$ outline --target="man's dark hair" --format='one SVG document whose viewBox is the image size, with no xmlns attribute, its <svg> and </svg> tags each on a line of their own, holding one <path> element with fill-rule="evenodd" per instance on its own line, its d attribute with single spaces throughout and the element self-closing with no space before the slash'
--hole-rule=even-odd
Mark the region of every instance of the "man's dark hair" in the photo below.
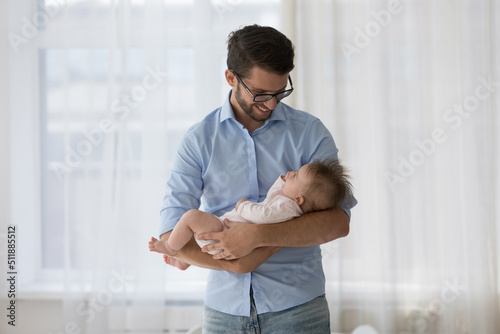
<svg viewBox="0 0 500 334">
<path fill-rule="evenodd" d="M 242 77 L 248 77 L 250 71 L 255 65 L 265 70 L 279 74 L 287 74 L 293 70 L 294 48 L 292 43 L 284 34 L 273 28 L 256 25 L 251 25 L 232 32 L 229 37 L 227 42 L 228 46 L 227 67 L 232 70 Z"/>
</svg>

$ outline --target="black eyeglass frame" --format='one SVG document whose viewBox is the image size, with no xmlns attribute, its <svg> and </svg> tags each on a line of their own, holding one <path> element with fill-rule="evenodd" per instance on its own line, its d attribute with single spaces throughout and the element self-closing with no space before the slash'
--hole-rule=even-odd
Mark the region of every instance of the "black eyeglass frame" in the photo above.
<svg viewBox="0 0 500 334">
<path fill-rule="evenodd" d="M 275 94 L 255 94 L 255 96 L 245 84 L 237 73 L 233 70 L 231 70 L 235 75 L 237 79 L 243 86 L 252 97 L 254 102 L 266 102 L 272 99 L 272 98 L 276 98 L 279 101 L 284 98 L 290 95 L 293 91 L 294 90 L 292 81 L 290 75 L 288 76 L 288 80 L 290 84 L 291 88 L 287 90 L 282 91 Z M 280 98 L 279 95 L 283 95 Z M 263 99 L 259 99 L 260 96 Z"/>
</svg>

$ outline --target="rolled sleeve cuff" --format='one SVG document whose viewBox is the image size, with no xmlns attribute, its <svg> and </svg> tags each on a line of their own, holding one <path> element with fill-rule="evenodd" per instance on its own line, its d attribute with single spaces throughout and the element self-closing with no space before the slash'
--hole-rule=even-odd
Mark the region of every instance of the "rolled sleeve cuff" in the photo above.
<svg viewBox="0 0 500 334">
<path fill-rule="evenodd" d="M 349 217 L 350 220 L 351 218 L 351 209 L 355 206 L 357 205 L 358 201 L 353 197 L 349 197 L 348 199 L 347 197 L 342 206 L 342 209 L 346 212 Z"/>
<path fill-rule="evenodd" d="M 161 235 L 172 230 L 174 228 L 178 221 L 186 211 L 185 209 L 179 208 L 169 208 L 167 209 L 163 209 L 160 213 L 160 222 L 159 235 L 161 238 Z"/>
</svg>

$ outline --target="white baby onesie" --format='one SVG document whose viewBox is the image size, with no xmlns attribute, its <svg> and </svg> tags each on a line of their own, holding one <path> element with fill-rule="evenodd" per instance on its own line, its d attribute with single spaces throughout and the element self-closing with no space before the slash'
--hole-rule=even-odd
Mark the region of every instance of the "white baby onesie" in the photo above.
<svg viewBox="0 0 500 334">
<path fill-rule="evenodd" d="M 237 210 L 235 209 L 226 213 L 219 218 L 225 230 L 226 228 L 223 222 L 225 218 L 231 221 L 238 221 L 247 223 L 264 224 L 279 223 L 299 216 L 303 214 L 303 212 L 299 205 L 293 200 L 287 197 L 282 194 L 282 189 L 284 182 L 280 176 L 275 182 L 269 190 L 264 201 L 257 203 L 246 201 L 240 204 Z M 205 245 L 217 242 L 213 240 L 198 240 L 195 235 L 196 242 L 202 247 Z M 214 254 L 218 252 L 208 252 Z"/>
</svg>

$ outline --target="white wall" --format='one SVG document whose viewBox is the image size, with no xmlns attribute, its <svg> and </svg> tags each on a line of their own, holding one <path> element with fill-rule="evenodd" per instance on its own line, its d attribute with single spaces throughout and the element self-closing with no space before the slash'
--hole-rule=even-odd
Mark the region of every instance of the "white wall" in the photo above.
<svg viewBox="0 0 500 334">
<path fill-rule="evenodd" d="M 7 38 L 9 25 L 8 8 L 9 2 L 5 1 L 0 1 L 0 36 L 3 36 L 0 40 L 0 156 L 1 154 L 0 162 L 0 220 L 2 224 L 7 224 L 10 220 L 10 143 L 10 124 L 9 77 L 9 43 Z M 6 233 L 2 225 L 2 227 L 0 234 Z"/>
<path fill-rule="evenodd" d="M 9 82 L 10 78 L 9 73 L 9 44 L 7 38 L 4 38 L 8 35 L 9 23 L 8 11 L 9 1 L 0 1 L 0 37 L 0 69 L 0 248 L 0 258 L 2 274 L 6 273 L 6 238 L 7 226 L 11 221 L 11 187 L 10 182 L 11 178 L 10 171 L 10 117 Z M 0 308 L 5 311 L 7 303 L 6 297 L 7 295 L 4 289 L 5 284 L 0 284 Z M 2 320 L 0 324 L 0 332 L 5 333 L 7 324 L 5 320 L 4 312 L 2 312 Z"/>
<path fill-rule="evenodd" d="M 142 306 L 122 308 L 110 305 L 103 313 L 106 317 L 104 326 L 107 328 L 107 334 L 135 333 L 133 334 L 161 334 L 165 332 L 179 334 L 185 333 L 191 328 L 201 324 L 203 308 L 201 305 Z M 63 302 L 59 299 L 34 298 L 32 299 L 22 299 L 17 301 L 18 311 L 18 316 L 16 320 L 16 327 L 9 326 L 0 332 L 6 334 L 29 333 L 52 334 L 74 334 L 79 333 L 70 327 L 64 328 L 65 324 L 61 317 L 64 312 Z M 164 331 L 157 331 L 152 328 L 158 328 L 157 324 L 150 324 L 151 314 L 158 315 L 155 319 L 161 319 Z M 2 316 L 2 327 L 5 322 Z"/>
</svg>

